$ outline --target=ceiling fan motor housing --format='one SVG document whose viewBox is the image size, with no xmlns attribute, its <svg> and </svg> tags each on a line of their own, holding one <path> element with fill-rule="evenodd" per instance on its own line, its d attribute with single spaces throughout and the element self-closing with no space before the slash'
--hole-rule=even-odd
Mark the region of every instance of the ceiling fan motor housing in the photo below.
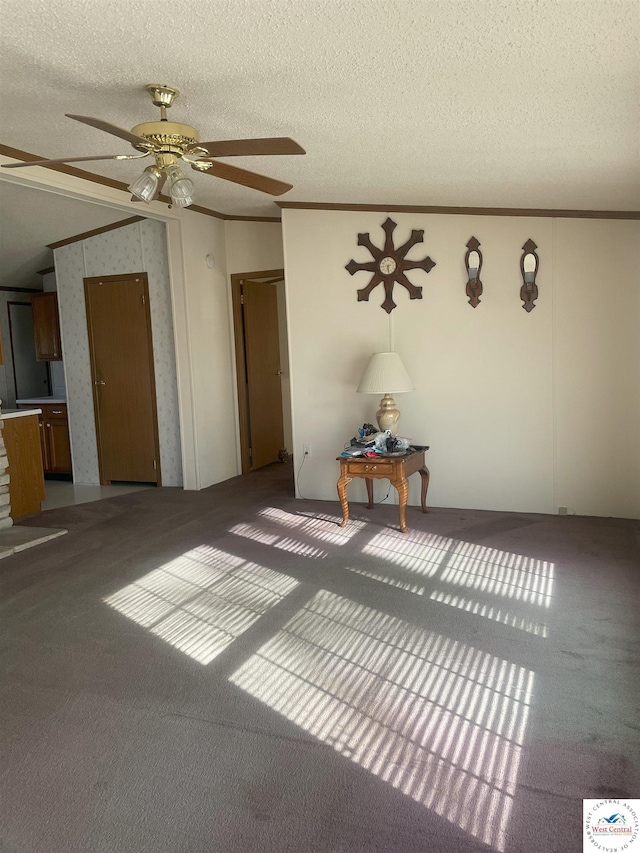
<svg viewBox="0 0 640 853">
<path fill-rule="evenodd" d="M 131 133 L 147 139 L 153 148 L 155 153 L 171 153 L 181 157 L 189 148 L 198 144 L 199 136 L 195 128 L 181 123 L 167 121 L 144 122 L 132 128 Z M 136 149 L 142 151 L 146 150 L 144 146 L 134 145 Z"/>
</svg>

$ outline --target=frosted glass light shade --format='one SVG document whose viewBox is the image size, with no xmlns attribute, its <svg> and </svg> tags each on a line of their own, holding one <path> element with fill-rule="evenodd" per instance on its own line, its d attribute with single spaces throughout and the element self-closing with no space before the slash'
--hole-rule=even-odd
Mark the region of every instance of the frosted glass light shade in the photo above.
<svg viewBox="0 0 640 853">
<path fill-rule="evenodd" d="M 372 355 L 357 390 L 358 393 L 396 393 L 407 392 L 415 390 L 415 386 L 411 380 L 397 352 L 380 352 Z"/>
<path fill-rule="evenodd" d="M 160 174 L 155 167 L 150 166 L 128 187 L 129 191 L 135 196 L 148 204 L 154 199 L 158 187 Z"/>
<path fill-rule="evenodd" d="M 194 188 L 194 183 L 186 177 L 180 168 L 175 164 L 165 168 L 168 180 L 168 187 L 171 198 L 173 204 L 180 207 L 185 207 L 189 205 L 194 201 L 192 195 Z"/>
<path fill-rule="evenodd" d="M 413 391 L 415 387 L 408 374 L 398 354 L 394 352 L 373 353 L 357 390 L 360 393 L 370 393 L 383 394 L 379 410 L 376 414 L 378 426 L 381 431 L 389 430 L 393 436 L 397 434 L 400 414 L 390 394 Z"/>
</svg>

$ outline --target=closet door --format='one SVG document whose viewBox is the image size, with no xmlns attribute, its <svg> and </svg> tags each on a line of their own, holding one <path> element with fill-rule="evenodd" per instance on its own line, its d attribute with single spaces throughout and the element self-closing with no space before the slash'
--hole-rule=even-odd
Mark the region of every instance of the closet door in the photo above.
<svg viewBox="0 0 640 853">
<path fill-rule="evenodd" d="M 147 278 L 145 273 L 127 275 L 88 278 L 84 280 L 100 476 L 101 484 L 119 481 L 160 483 L 160 470 L 154 366 Z"/>
<path fill-rule="evenodd" d="M 255 469 L 276 461 L 284 444 L 282 392 L 278 323 L 277 292 L 273 284 L 256 282 L 248 279 L 242 283 L 246 356 L 248 406 L 251 458 L 251 467 Z"/>
</svg>

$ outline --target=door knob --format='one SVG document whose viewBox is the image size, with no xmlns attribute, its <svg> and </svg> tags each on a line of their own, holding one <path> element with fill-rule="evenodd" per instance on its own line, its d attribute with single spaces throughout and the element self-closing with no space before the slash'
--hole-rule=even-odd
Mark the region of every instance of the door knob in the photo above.
<svg viewBox="0 0 640 853">
<path fill-rule="evenodd" d="M 95 382 L 94 380 L 94 385 L 99 386 L 105 386 L 106 384 L 104 381 L 100 380 L 96 380 Z"/>
</svg>

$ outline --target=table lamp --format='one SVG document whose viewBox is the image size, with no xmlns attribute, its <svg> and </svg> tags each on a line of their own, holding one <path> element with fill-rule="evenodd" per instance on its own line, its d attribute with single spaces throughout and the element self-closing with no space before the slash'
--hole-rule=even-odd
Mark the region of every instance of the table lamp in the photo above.
<svg viewBox="0 0 640 853">
<path fill-rule="evenodd" d="M 358 393 L 370 393 L 383 394 L 379 409 L 376 415 L 378 426 L 381 431 L 390 430 L 392 435 L 397 435 L 400 413 L 395 404 L 392 394 L 416 390 L 397 352 L 379 352 L 372 355 L 357 390 Z"/>
</svg>

